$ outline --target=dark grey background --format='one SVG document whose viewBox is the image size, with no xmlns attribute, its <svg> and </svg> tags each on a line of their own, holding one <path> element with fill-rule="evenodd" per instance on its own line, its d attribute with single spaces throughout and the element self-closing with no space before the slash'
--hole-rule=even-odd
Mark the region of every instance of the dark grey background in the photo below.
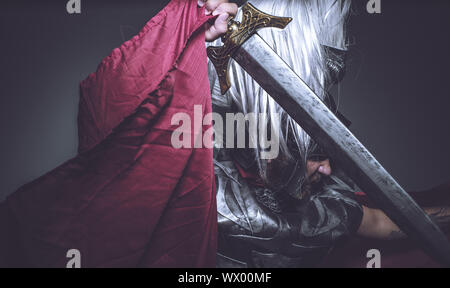
<svg viewBox="0 0 450 288">
<path fill-rule="evenodd" d="M 82 0 L 82 15 L 67 15 L 65 8 L 66 1 L 44 1 L 2 0 L 0 6 L 0 92 L 1 96 L 0 105 L 0 200 L 20 186 L 38 177 L 74 156 L 77 148 L 77 131 L 76 124 L 79 82 L 96 69 L 97 64 L 116 47 L 136 34 L 145 23 L 169 1 L 141 0 L 106 1 L 92 0 Z M 353 123 L 352 130 L 386 167 L 407 189 L 414 190 L 423 189 L 450 180 L 449 151 L 450 142 L 449 127 L 450 119 L 448 82 L 450 59 L 449 18 L 450 1 L 442 0 L 413 1 L 391 0 L 382 0 L 382 15 L 371 15 L 364 11 L 367 0 L 354 0 L 354 11 L 350 26 L 350 35 L 354 42 L 350 55 L 350 69 L 346 78 L 339 88 L 339 105 L 342 111 Z"/>
</svg>

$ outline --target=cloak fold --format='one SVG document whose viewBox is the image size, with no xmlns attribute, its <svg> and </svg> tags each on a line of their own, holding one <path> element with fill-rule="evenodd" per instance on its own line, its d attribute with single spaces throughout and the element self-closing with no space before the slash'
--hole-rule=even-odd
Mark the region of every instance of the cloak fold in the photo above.
<svg viewBox="0 0 450 288">
<path fill-rule="evenodd" d="M 212 159 L 212 149 L 175 149 L 171 143 L 172 132 L 179 127 L 171 125 L 172 115 L 184 113 L 193 119 L 194 105 L 199 105 L 204 114 L 212 112 L 203 24 L 211 18 L 204 15 L 204 8 L 197 8 L 197 1 L 173 0 L 161 12 L 148 22 L 138 35 L 118 48 L 102 61 L 97 70 L 81 83 L 81 93 L 78 122 L 79 126 L 79 154 L 61 166 L 21 188 L 0 205 L 0 228 L 2 232 L 0 243 L 0 266 L 53 267 L 65 267 L 69 259 L 65 256 L 69 249 L 80 250 L 82 267 L 215 267 L 217 220 Z M 194 138 L 209 129 L 212 125 L 205 125 L 198 131 L 188 131 Z"/>
</svg>

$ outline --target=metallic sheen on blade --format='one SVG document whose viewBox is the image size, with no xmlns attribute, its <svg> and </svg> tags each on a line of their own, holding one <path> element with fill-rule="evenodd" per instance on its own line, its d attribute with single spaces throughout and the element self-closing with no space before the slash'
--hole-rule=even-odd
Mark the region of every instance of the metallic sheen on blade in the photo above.
<svg viewBox="0 0 450 288">
<path fill-rule="evenodd" d="M 231 57 L 240 64 L 281 107 L 333 158 L 364 192 L 368 194 L 382 209 L 407 235 L 413 239 L 433 258 L 445 266 L 450 266 L 450 244 L 447 238 L 438 227 L 348 129 L 338 119 L 334 114 L 308 86 L 271 48 L 256 32 L 256 28 L 250 24 L 265 19 L 270 22 L 267 14 L 257 15 L 260 11 L 249 4 L 245 4 L 250 7 L 244 7 L 243 24 L 231 21 L 228 35 L 223 40 L 227 53 L 221 54 L 220 47 L 209 47 L 208 54 L 217 69 L 222 68 L 218 73 L 222 78 L 221 85 L 223 94 L 229 87 L 226 77 L 228 63 L 226 58 Z M 240 41 L 230 42 L 233 37 L 239 37 Z M 246 26 L 250 26 L 251 31 L 244 32 Z M 245 33 L 246 39 L 242 39 Z"/>
</svg>

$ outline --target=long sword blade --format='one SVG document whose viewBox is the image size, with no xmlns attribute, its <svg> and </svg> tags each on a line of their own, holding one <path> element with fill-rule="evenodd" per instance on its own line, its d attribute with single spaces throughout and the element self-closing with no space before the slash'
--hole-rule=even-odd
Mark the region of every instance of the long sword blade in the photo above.
<svg viewBox="0 0 450 288">
<path fill-rule="evenodd" d="M 363 145 L 337 118 L 308 86 L 273 50 L 259 35 L 255 34 L 239 47 L 232 57 L 240 64 L 281 107 L 335 160 L 363 191 L 367 193 L 382 209 L 408 236 L 417 241 L 420 246 L 433 258 L 446 266 L 450 266 L 450 244 L 447 238 L 438 227 L 393 178 Z"/>
</svg>

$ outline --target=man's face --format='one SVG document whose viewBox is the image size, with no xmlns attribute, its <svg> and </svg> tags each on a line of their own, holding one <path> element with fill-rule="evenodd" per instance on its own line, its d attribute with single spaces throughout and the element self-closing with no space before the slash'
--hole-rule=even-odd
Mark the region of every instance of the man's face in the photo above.
<svg viewBox="0 0 450 288">
<path fill-rule="evenodd" d="M 307 177 L 310 183 L 317 183 L 325 176 L 330 176 L 332 172 L 329 159 L 327 159 L 320 161 L 308 160 L 307 163 Z"/>
</svg>

